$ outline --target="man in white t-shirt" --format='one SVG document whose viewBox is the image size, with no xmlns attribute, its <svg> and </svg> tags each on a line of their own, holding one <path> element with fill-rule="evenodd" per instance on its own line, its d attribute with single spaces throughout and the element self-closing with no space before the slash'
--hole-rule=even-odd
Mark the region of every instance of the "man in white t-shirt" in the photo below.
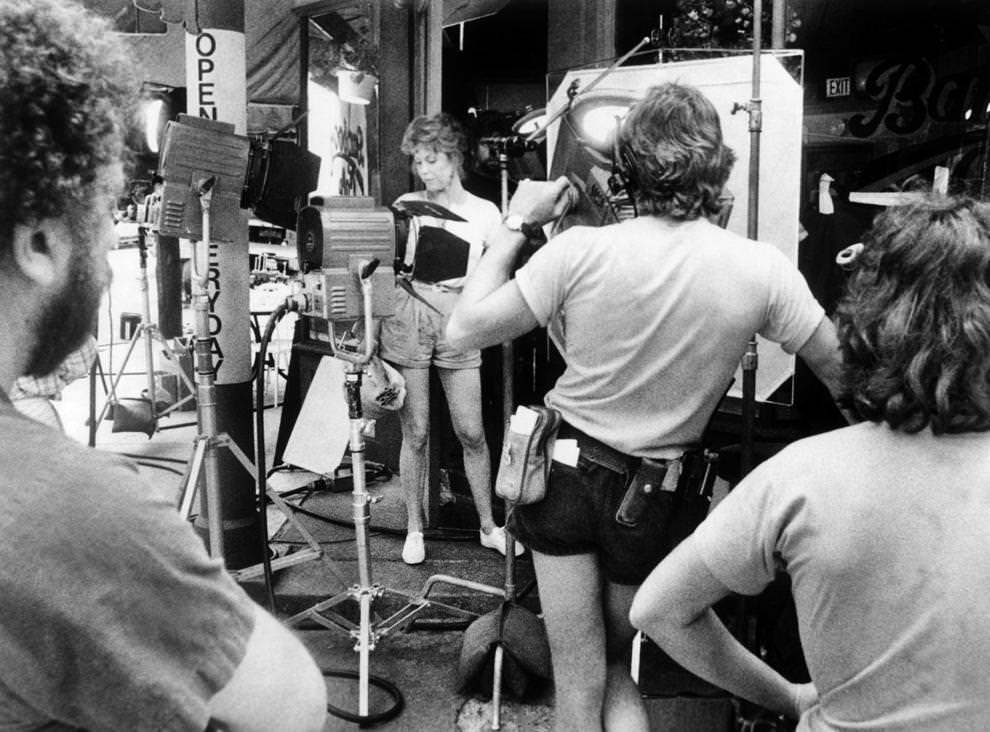
<svg viewBox="0 0 990 732">
<path fill-rule="evenodd" d="M 686 450 L 696 447 L 754 332 L 805 358 L 815 372 L 831 383 L 839 361 L 834 330 L 797 269 L 772 245 L 745 239 L 713 224 L 735 155 L 723 142 L 717 110 L 699 90 L 681 84 L 665 84 L 651 89 L 622 122 L 618 143 L 630 167 L 639 218 L 599 228 L 575 225 L 547 243 L 512 277 L 513 267 L 525 242 L 565 209 L 567 182 L 520 182 L 503 223 L 456 304 L 446 333 L 456 345 L 481 347 L 510 340 L 545 324 L 567 367 L 544 400 L 564 417 L 559 436 L 576 439 L 581 454 L 574 465 L 554 461 L 545 498 L 539 503 L 514 507 L 508 524 L 514 535 L 532 551 L 552 657 L 556 691 L 555 720 L 559 730 L 612 729 L 635 732 L 649 729 L 645 708 L 629 673 L 629 651 L 634 633 L 627 614 L 636 588 L 670 548 L 661 526 L 665 510 L 660 490 L 641 501 L 643 515 L 631 516 L 618 510 L 640 467 L 654 461 L 674 476 L 684 463 Z"/>
</svg>

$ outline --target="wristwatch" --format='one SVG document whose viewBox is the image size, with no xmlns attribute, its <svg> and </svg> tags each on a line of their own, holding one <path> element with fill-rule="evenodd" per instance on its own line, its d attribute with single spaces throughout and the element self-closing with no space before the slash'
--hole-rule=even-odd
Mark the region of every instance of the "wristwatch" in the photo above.
<svg viewBox="0 0 990 732">
<path fill-rule="evenodd" d="M 507 215 L 504 219 L 504 224 L 509 230 L 522 233 L 526 236 L 527 240 L 541 244 L 547 241 L 546 236 L 541 226 L 534 222 L 527 222 L 519 213 L 513 213 Z"/>
</svg>

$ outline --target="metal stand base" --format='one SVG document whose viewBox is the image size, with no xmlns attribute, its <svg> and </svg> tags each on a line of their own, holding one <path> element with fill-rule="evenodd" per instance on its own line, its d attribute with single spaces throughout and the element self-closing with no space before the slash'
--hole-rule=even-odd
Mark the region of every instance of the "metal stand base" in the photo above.
<svg viewBox="0 0 990 732">
<path fill-rule="evenodd" d="M 179 350 L 159 333 L 157 324 L 142 322 L 135 330 L 129 342 L 128 349 L 117 372 L 111 380 L 107 397 L 98 413 L 94 424 L 99 425 L 106 416 L 109 409 L 118 403 L 117 388 L 121 379 L 125 375 L 128 362 L 138 342 L 145 338 L 149 343 L 157 343 L 160 347 L 160 354 L 174 364 L 174 371 L 190 393 L 163 409 L 158 411 L 156 394 L 148 393 L 146 398 L 151 402 L 151 412 L 154 419 L 167 415 L 195 398 L 195 384 L 177 361 L 173 362 Z M 149 385 L 148 389 L 158 389 L 154 382 L 154 364 L 150 363 L 145 366 Z M 146 350 L 150 350 L 150 345 L 146 344 Z"/>
<path fill-rule="evenodd" d="M 360 392 L 363 362 L 350 362 L 345 378 L 350 418 L 350 446 L 353 479 L 352 502 L 360 583 L 289 618 L 286 622 L 291 627 L 307 619 L 329 629 L 343 630 L 354 639 L 359 658 L 358 685 L 358 711 L 356 715 L 348 714 L 346 718 L 367 722 L 380 715 L 369 714 L 370 653 L 381 639 L 397 628 L 406 629 L 419 614 L 430 607 L 440 608 L 467 620 L 475 619 L 479 614 L 429 599 L 430 591 L 439 584 L 455 585 L 504 599 L 505 593 L 503 589 L 472 581 L 441 574 L 430 576 L 418 596 L 388 588 L 371 582 L 370 547 L 367 528 L 370 521 L 370 498 L 366 489 L 363 424 Z M 385 619 L 372 620 L 373 603 L 387 596 L 398 597 L 405 605 Z M 359 622 L 356 623 L 333 609 L 350 600 L 356 601 L 359 609 Z"/>
<path fill-rule="evenodd" d="M 178 504 L 180 514 L 187 520 L 191 518 L 206 455 L 209 449 L 225 448 L 230 450 L 234 457 L 255 480 L 257 479 L 255 466 L 237 444 L 225 433 L 220 433 L 214 436 L 198 435 L 195 440 L 193 455 L 188 464 L 182 481 Z M 270 560 L 270 570 L 274 571 L 323 557 L 323 550 L 320 545 L 295 516 L 290 505 L 273 489 L 269 487 L 266 491 L 266 496 L 285 516 L 288 522 L 300 533 L 307 545 L 304 549 Z M 232 577 L 238 581 L 245 581 L 262 575 L 265 570 L 262 563 L 248 567 L 229 571 Z M 260 510 L 265 510 L 265 506 L 261 505 Z"/>
</svg>

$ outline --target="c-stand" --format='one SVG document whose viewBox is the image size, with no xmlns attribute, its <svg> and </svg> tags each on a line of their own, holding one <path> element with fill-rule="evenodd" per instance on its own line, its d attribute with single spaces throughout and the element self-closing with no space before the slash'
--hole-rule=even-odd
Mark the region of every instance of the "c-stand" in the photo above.
<svg viewBox="0 0 990 732">
<path fill-rule="evenodd" d="M 127 351 L 117 373 L 111 381 L 107 397 L 91 424 L 91 443 L 95 442 L 95 433 L 111 406 L 113 407 L 114 431 L 144 431 L 150 436 L 157 430 L 157 419 L 168 414 L 194 398 L 195 386 L 178 361 L 178 350 L 162 336 L 156 323 L 152 322 L 149 289 L 147 235 L 146 227 L 142 226 L 138 230 L 139 268 L 139 281 L 141 296 L 141 321 L 132 334 Z M 122 405 L 117 395 L 117 388 L 126 371 L 126 367 L 137 344 L 140 340 L 144 341 L 146 389 L 143 395 L 148 407 L 140 413 L 127 411 L 131 405 Z M 160 354 L 171 363 L 175 372 L 188 389 L 187 395 L 163 409 L 159 409 L 158 387 L 155 379 L 154 345 L 157 341 L 160 347 Z"/>
<path fill-rule="evenodd" d="M 199 198 L 202 211 L 202 240 L 193 242 L 192 266 L 192 292 L 195 317 L 196 390 L 199 422 L 199 433 L 195 440 L 193 455 L 186 468 L 179 497 L 180 515 L 190 517 L 200 478 L 205 476 L 206 501 L 210 554 L 223 559 L 223 520 L 217 448 L 226 447 L 259 486 L 259 471 L 236 443 L 225 433 L 218 432 L 215 389 L 215 376 L 212 355 L 212 337 L 210 333 L 207 262 L 210 246 L 212 192 L 215 178 L 207 178 L 199 183 Z M 323 551 L 319 544 L 295 517 L 291 508 L 274 490 L 264 489 L 259 496 L 260 511 L 264 511 L 264 496 L 273 502 L 306 540 L 307 548 L 271 562 L 264 556 L 264 569 L 267 577 L 271 570 L 322 557 Z M 261 565 L 231 572 L 239 581 L 261 574 Z"/>
<path fill-rule="evenodd" d="M 504 598 L 503 590 L 480 583 L 441 574 L 433 575 L 427 580 L 421 593 L 416 596 L 373 583 L 370 561 L 369 527 L 371 498 L 366 489 L 364 420 L 362 412 L 361 391 L 363 369 L 375 354 L 372 275 L 380 262 L 376 259 L 359 261 L 355 267 L 361 288 L 361 304 L 364 333 L 363 349 L 353 343 L 334 344 L 334 356 L 346 363 L 345 386 L 349 418 L 349 444 L 352 472 L 352 504 L 357 556 L 358 584 L 291 617 L 286 622 L 291 626 L 308 619 L 329 629 L 339 629 L 346 632 L 356 641 L 355 650 L 359 653 L 358 692 L 358 713 L 352 714 L 331 706 L 329 711 L 344 718 L 360 722 L 382 721 L 399 712 L 401 698 L 390 684 L 370 675 L 370 652 L 375 648 L 377 641 L 395 629 L 408 627 L 418 614 L 432 606 L 441 608 L 467 619 L 475 619 L 477 614 L 427 598 L 434 585 L 445 584 L 458 586 Z M 369 715 L 369 686 L 372 681 L 395 697 L 393 706 L 382 712 Z M 386 618 L 372 622 L 372 604 L 386 595 L 394 595 L 405 603 L 401 608 Z M 360 621 L 356 624 L 333 609 L 349 600 L 357 601 Z"/>
</svg>

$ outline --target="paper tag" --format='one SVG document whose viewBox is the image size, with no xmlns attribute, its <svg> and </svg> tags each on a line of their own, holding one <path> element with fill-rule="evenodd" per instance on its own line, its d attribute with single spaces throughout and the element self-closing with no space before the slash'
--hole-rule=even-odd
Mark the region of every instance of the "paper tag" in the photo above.
<svg viewBox="0 0 990 732">
<path fill-rule="evenodd" d="M 553 460 L 572 467 L 576 467 L 580 456 L 580 451 L 576 439 L 557 439 L 554 444 L 553 456 Z"/>
<path fill-rule="evenodd" d="M 525 406 L 518 406 L 515 414 L 510 417 L 510 423 L 509 428 L 512 432 L 525 435 L 532 434 L 535 428 L 539 414 Z"/>
</svg>

